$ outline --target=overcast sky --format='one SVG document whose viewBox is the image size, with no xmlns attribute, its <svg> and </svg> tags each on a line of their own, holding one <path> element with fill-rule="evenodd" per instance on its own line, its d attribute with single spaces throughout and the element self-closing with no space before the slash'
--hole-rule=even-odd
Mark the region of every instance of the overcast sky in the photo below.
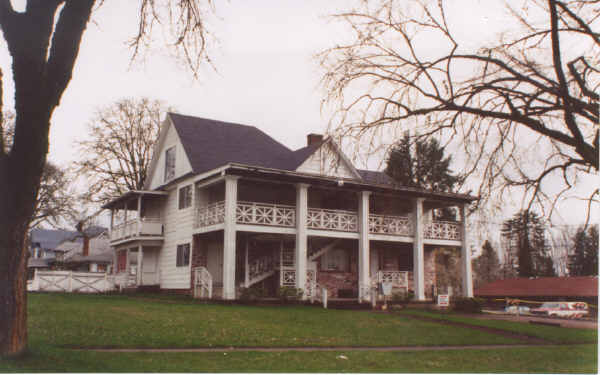
<svg viewBox="0 0 600 375">
<path fill-rule="evenodd" d="M 344 29 L 326 17 L 340 9 L 349 9 L 350 0 L 251 0 L 215 1 L 217 17 L 210 20 L 210 28 L 219 41 L 209 51 L 217 71 L 206 68 L 198 81 L 194 81 L 190 73 L 163 50 L 147 55 L 145 61 L 129 66 L 131 52 L 125 42 L 136 33 L 139 1 L 122 1 L 108 0 L 95 13 L 85 33 L 72 80 L 52 118 L 49 159 L 65 167 L 79 156 L 73 143 L 86 137 L 86 125 L 96 109 L 110 104 L 123 97 L 147 97 L 164 101 L 181 113 L 256 126 L 287 146 L 294 149 L 304 146 L 308 132 L 325 132 L 330 114 L 321 110 L 320 102 L 324 95 L 318 84 L 322 73 L 313 55 L 344 40 Z M 462 19 L 456 25 L 455 32 L 460 39 L 471 40 L 473 44 L 491 38 L 505 18 L 499 7 L 500 1 L 460 0 L 460 6 L 449 10 L 449 18 Z M 11 109 L 15 103 L 10 67 L 11 62 L 3 38 L 0 42 L 0 67 L 4 72 L 4 97 L 5 109 Z M 561 213 L 572 223 L 582 216 L 574 210 L 565 210 Z M 12 0 L 16 7 L 24 1 Z"/>
</svg>

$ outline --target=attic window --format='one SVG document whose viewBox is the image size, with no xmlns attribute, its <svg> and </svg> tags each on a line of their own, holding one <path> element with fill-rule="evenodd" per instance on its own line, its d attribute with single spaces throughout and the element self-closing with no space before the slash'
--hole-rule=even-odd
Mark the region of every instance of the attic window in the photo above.
<svg viewBox="0 0 600 375">
<path fill-rule="evenodd" d="M 175 163 L 176 161 L 175 146 L 172 147 L 166 150 L 165 155 L 165 171 L 164 180 L 165 182 L 170 180 L 174 178 L 175 176 Z"/>
</svg>

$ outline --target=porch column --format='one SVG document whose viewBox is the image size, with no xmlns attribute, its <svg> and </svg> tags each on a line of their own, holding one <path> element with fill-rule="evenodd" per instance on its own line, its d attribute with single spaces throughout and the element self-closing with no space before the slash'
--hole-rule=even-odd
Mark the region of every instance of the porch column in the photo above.
<svg viewBox="0 0 600 375">
<path fill-rule="evenodd" d="M 461 258 L 463 263 L 462 266 L 463 295 L 466 297 L 473 297 L 472 271 L 471 264 L 471 260 L 469 246 L 469 241 L 467 227 L 466 213 L 467 203 L 465 203 L 460 206 L 460 213 L 462 221 L 461 236 L 462 243 L 461 248 Z"/>
<path fill-rule="evenodd" d="M 137 224 L 136 235 L 141 235 L 142 229 L 141 224 L 142 226 L 141 219 L 141 214 L 142 200 L 142 196 L 141 193 L 138 197 L 137 204 Z"/>
<path fill-rule="evenodd" d="M 413 275 L 415 294 L 415 299 L 420 301 L 425 300 L 424 264 L 424 243 L 423 239 L 424 237 L 423 229 L 424 231 L 423 218 L 423 204 L 424 198 L 417 198 L 414 200 L 413 215 L 414 233 L 413 250 Z"/>
<path fill-rule="evenodd" d="M 295 271 L 296 284 L 296 288 L 304 290 L 303 298 L 306 299 L 306 288 L 307 266 L 307 226 L 308 194 L 308 189 L 309 185 L 305 184 L 296 184 L 296 229 L 295 252 L 295 261 L 296 267 Z"/>
<path fill-rule="evenodd" d="M 369 197 L 372 192 L 366 191 L 362 191 L 359 195 L 358 215 L 359 233 L 359 245 L 358 249 L 359 253 L 358 260 L 358 293 L 359 302 L 368 301 L 369 299 L 370 275 L 370 265 L 369 222 Z"/>
<path fill-rule="evenodd" d="M 223 299 L 230 300 L 235 299 L 235 283 L 236 261 L 236 217 L 238 177 L 229 175 L 225 177 L 225 206 L 224 229 L 223 254 Z"/>
<path fill-rule="evenodd" d="M 126 266 L 125 270 L 127 275 L 131 274 L 130 273 L 130 250 L 131 249 L 127 248 L 126 253 Z"/>
<path fill-rule="evenodd" d="M 142 285 L 142 273 L 143 251 L 143 247 L 140 243 L 140 245 L 138 245 L 137 260 L 137 267 L 136 282 L 138 286 Z"/>
<path fill-rule="evenodd" d="M 111 270 L 113 275 L 116 275 L 118 270 L 118 256 L 117 256 L 119 251 L 117 248 L 113 248 L 113 261 L 112 268 Z"/>
</svg>

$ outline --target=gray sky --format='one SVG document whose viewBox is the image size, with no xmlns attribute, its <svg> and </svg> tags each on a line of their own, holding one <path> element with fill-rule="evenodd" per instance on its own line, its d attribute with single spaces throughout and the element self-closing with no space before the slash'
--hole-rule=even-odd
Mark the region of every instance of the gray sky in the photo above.
<svg viewBox="0 0 600 375">
<path fill-rule="evenodd" d="M 163 50 L 156 50 L 134 65 L 129 64 L 131 53 L 126 44 L 127 39 L 136 34 L 138 1 L 122 1 L 108 0 L 95 14 L 85 33 L 72 80 L 52 118 L 49 159 L 63 166 L 78 158 L 74 142 L 86 137 L 86 125 L 97 107 L 109 105 L 120 98 L 145 96 L 164 101 L 181 113 L 256 126 L 292 149 L 302 147 L 306 141 L 305 135 L 311 132 L 324 132 L 331 114 L 321 111 L 320 102 L 325 93 L 318 87 L 321 73 L 313 54 L 344 40 L 344 28 L 325 17 L 339 9 L 349 9 L 350 0 L 306 0 L 302 1 L 280 0 L 233 0 L 216 2 L 217 16 L 210 20 L 210 28 L 219 41 L 209 51 L 217 71 L 206 67 L 197 82 L 190 73 Z M 500 1 L 460 0 L 460 6 L 449 10 L 448 18 L 457 20 L 455 32 L 458 37 L 476 45 L 483 40 L 491 39 L 506 18 L 501 11 Z M 4 95 L 5 109 L 12 109 L 14 91 L 10 70 L 10 60 L 4 40 L 0 38 L 0 67 L 4 72 Z M 583 205 L 575 211 L 571 203 L 560 212 L 570 222 L 580 222 Z M 13 0 L 16 7 L 25 0 Z M 584 183 L 598 185 L 595 179 Z"/>
</svg>

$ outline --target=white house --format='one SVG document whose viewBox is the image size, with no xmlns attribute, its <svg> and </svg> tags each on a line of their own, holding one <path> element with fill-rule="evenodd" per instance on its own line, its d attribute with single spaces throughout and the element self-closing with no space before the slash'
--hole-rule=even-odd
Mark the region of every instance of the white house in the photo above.
<svg viewBox="0 0 600 375">
<path fill-rule="evenodd" d="M 294 152 L 254 127 L 169 113 L 161 129 L 146 183 L 143 191 L 131 191 L 105 205 L 112 212 L 110 239 L 114 252 L 115 273 L 128 274 L 134 259 L 138 269 L 133 285 L 158 285 L 161 289 L 190 293 L 212 289 L 211 298 L 237 299 L 241 287 L 250 287 L 258 283 L 272 292 L 280 286 L 293 286 L 303 290 L 305 296 L 311 296 L 321 287 L 326 287 L 331 297 L 355 297 L 366 300 L 375 281 L 388 281 L 414 291 L 416 300 L 428 299 L 435 281 L 434 249 L 445 245 L 462 249 L 463 289 L 466 295 L 472 296 L 470 257 L 467 247 L 467 232 L 464 223 L 465 207 L 476 198 L 467 195 L 442 193 L 398 186 L 384 173 L 356 169 L 333 141 L 316 134 L 307 135 L 307 146 Z M 463 222 L 434 221 L 433 210 L 450 206 L 457 207 Z"/>
</svg>

